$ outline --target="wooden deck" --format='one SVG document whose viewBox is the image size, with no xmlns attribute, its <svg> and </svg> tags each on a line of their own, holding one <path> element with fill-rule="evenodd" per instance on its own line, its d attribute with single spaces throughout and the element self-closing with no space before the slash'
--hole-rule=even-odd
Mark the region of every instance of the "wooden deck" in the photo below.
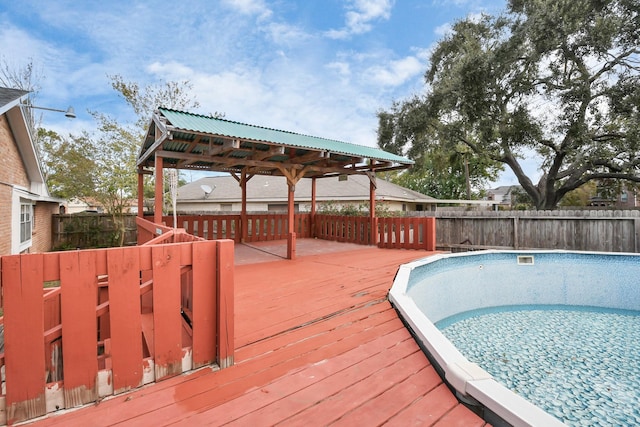
<svg viewBox="0 0 640 427">
<path fill-rule="evenodd" d="M 393 250 L 301 239 L 298 243 L 298 259 L 294 261 L 279 260 L 276 254 L 283 242 L 266 242 L 258 249 L 240 246 L 236 250 L 235 293 L 236 357 L 234 366 L 220 371 L 206 368 L 170 379 L 78 409 L 56 413 L 30 424 L 40 426 L 169 426 L 229 425 L 248 426 L 384 425 L 485 426 L 485 422 L 458 402 L 439 377 L 399 319 L 386 298 L 398 265 L 429 254 L 424 251 Z"/>
</svg>

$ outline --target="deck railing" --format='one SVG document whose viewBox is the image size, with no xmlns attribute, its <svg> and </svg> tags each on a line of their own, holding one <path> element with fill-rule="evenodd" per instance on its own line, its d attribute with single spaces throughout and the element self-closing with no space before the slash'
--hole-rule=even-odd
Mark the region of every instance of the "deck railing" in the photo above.
<svg viewBox="0 0 640 427">
<path fill-rule="evenodd" d="M 435 250 L 435 217 L 389 217 L 377 218 L 377 240 L 373 242 L 369 216 L 346 216 L 317 214 L 312 225 L 310 214 L 296 214 L 294 228 L 297 238 L 308 238 L 315 237 L 320 239 L 366 245 L 376 244 L 382 248 Z M 240 223 L 241 215 L 180 215 L 177 220 L 178 226 L 183 228 L 187 234 L 205 239 L 213 239 L 228 238 L 241 243 Z M 248 214 L 247 219 L 247 230 L 244 238 L 245 242 L 280 240 L 287 239 L 288 221 L 286 214 Z M 168 232 L 171 228 L 158 225 L 157 234 Z M 167 216 L 162 218 L 165 224 L 173 224 L 173 217 Z M 153 228 L 142 233 L 153 232 Z M 139 229 L 139 243 L 141 242 Z"/>
<path fill-rule="evenodd" d="M 238 243 L 242 241 L 240 222 L 242 216 L 238 214 L 225 214 L 221 215 L 178 215 L 177 225 L 191 235 L 200 237 L 207 240 L 220 239 L 231 239 Z M 284 214 L 247 214 L 247 228 L 244 238 L 246 242 L 268 241 L 286 239 L 288 231 L 288 216 Z M 311 237 L 310 214 L 295 214 L 294 219 L 294 230 L 298 238 L 306 238 Z M 163 219 L 164 224 L 173 224 L 173 217 L 166 215 Z"/>
<path fill-rule="evenodd" d="M 377 245 L 382 248 L 405 249 L 416 249 L 435 250 L 435 218 L 405 217 L 383 217 L 376 218 L 377 226 Z M 316 237 L 328 240 L 368 245 L 372 244 L 370 220 L 368 217 L 323 215 L 316 215 Z"/>
<path fill-rule="evenodd" d="M 60 409 L 76 407 L 196 368 L 216 363 L 222 368 L 233 365 L 233 242 L 229 240 L 184 242 L 188 235 L 183 232 L 166 231 L 159 236 L 165 243 L 132 247 L 5 256 L 1 257 L 1 281 L 4 297 L 4 353 L 0 355 L 0 362 L 4 367 L 3 382 L 5 410 L 0 412 L 9 424 L 37 417 Z"/>
<path fill-rule="evenodd" d="M 371 234 L 370 225 L 370 221 L 368 217 L 358 216 L 319 215 L 316 215 L 315 222 L 315 237 L 326 240 L 367 245 L 373 244 Z"/>
<path fill-rule="evenodd" d="M 382 248 L 413 249 L 422 249 L 432 251 L 436 250 L 436 229 L 435 218 L 431 217 L 424 218 L 414 217 L 385 217 L 383 218 L 378 218 L 378 246 Z"/>
</svg>

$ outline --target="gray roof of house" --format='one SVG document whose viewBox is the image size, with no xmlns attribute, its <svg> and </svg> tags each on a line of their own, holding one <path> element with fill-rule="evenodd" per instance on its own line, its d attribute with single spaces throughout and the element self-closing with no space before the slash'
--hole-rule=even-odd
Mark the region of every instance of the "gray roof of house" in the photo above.
<svg viewBox="0 0 640 427">
<path fill-rule="evenodd" d="M 241 188 L 237 180 L 229 175 L 224 175 L 203 178 L 178 188 L 178 202 L 229 203 L 240 202 L 242 197 Z M 369 178 L 365 175 L 350 175 L 346 181 L 339 181 L 338 177 L 321 178 L 316 180 L 316 201 L 360 201 L 369 199 Z M 288 195 L 285 177 L 255 175 L 247 183 L 247 202 L 279 202 L 286 201 Z M 383 200 L 424 203 L 437 203 L 436 199 L 378 178 L 377 181 L 376 200 Z M 295 197 L 296 201 L 310 201 L 312 179 L 301 179 L 296 186 Z M 207 186 L 213 190 L 206 198 L 202 186 Z"/>
<path fill-rule="evenodd" d="M 2 114 L 7 110 L 3 107 L 13 104 L 25 95 L 30 92 L 24 90 L 0 87 L 0 114 Z"/>
</svg>

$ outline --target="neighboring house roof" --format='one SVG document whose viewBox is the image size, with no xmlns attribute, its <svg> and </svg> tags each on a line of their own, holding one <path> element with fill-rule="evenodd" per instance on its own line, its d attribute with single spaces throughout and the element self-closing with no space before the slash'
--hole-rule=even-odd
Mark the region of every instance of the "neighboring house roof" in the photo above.
<svg viewBox="0 0 640 427">
<path fill-rule="evenodd" d="M 234 177 L 227 175 L 203 178 L 178 188 L 177 202 L 204 203 L 235 203 L 240 202 L 242 197 L 241 188 Z M 352 175 L 345 181 L 339 181 L 337 177 L 316 179 L 316 201 L 364 201 L 369 200 L 369 178 L 365 175 Z M 286 202 L 288 197 L 287 182 L 283 177 L 256 175 L 247 182 L 247 202 Z M 436 199 L 397 185 L 382 179 L 377 179 L 376 200 L 395 201 L 410 203 L 438 203 Z M 295 197 L 296 202 L 309 202 L 311 198 L 311 191 L 312 179 L 301 179 L 296 186 Z M 206 196 L 202 186 L 207 186 L 213 190 Z"/>
<path fill-rule="evenodd" d="M 367 171 L 381 171 L 407 168 L 414 164 L 412 160 L 375 148 L 362 146 L 345 142 L 268 128 L 185 112 L 161 108 L 154 115 L 140 152 L 138 160 L 138 166 L 154 167 L 154 154 L 159 154 L 164 160 L 164 166 L 171 168 L 228 172 L 284 176 L 293 172 L 307 177 L 363 173 Z"/>
<path fill-rule="evenodd" d="M 490 189 L 487 193 L 493 195 L 493 200 L 497 202 L 509 202 L 510 200 L 511 194 L 513 190 L 521 187 L 517 185 L 508 185 L 506 186 L 499 186 L 494 189 Z"/>
</svg>

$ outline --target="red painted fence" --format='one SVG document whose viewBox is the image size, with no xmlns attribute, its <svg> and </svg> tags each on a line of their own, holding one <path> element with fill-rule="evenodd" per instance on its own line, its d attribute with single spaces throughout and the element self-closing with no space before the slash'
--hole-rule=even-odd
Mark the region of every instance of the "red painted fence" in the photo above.
<svg viewBox="0 0 640 427">
<path fill-rule="evenodd" d="M 435 217 L 389 217 L 377 218 L 377 238 L 375 243 L 372 239 L 370 221 L 369 217 L 361 216 L 315 215 L 313 226 L 310 214 L 296 214 L 294 228 L 297 238 L 318 238 L 328 240 L 366 245 L 377 245 L 382 248 L 436 250 Z M 223 238 L 241 242 L 240 229 L 240 215 L 182 215 L 178 217 L 178 226 L 183 228 L 188 234 L 209 240 Z M 288 227 L 286 214 L 252 214 L 247 216 L 248 225 L 244 240 L 246 242 L 281 240 L 286 239 Z M 173 224 L 173 217 L 167 216 L 162 218 L 165 224 Z M 166 232 L 173 229 L 158 225 L 158 235 L 162 230 Z M 141 243 L 139 223 L 139 244 Z"/>
<path fill-rule="evenodd" d="M 177 225 L 189 234 L 208 240 L 219 239 L 231 239 L 238 243 L 242 241 L 240 230 L 241 215 L 180 215 L 177 219 Z M 280 240 L 287 238 L 288 228 L 288 218 L 286 214 L 247 214 L 247 230 L 243 241 L 250 242 Z M 298 238 L 306 238 L 311 237 L 310 214 L 295 214 L 294 219 L 294 230 Z M 173 224 L 173 216 L 164 216 L 163 220 L 164 224 Z"/>
<path fill-rule="evenodd" d="M 326 240 L 336 241 L 366 245 L 370 245 L 374 244 L 371 238 L 370 222 L 368 217 L 352 216 L 322 215 L 316 215 L 315 222 L 315 237 Z"/>
<path fill-rule="evenodd" d="M 436 250 L 436 231 L 435 218 L 431 217 L 386 217 L 384 218 L 378 218 L 378 246 L 382 248 L 407 249 L 422 249 L 432 251 Z"/>
<path fill-rule="evenodd" d="M 172 231 L 161 234 L 166 243 L 132 247 L 6 256 L 1 259 L 1 280 L 4 296 L 4 354 L 0 354 L 0 360 L 4 367 L 6 421 L 10 424 L 40 416 L 59 409 L 75 407 L 215 362 L 223 368 L 233 364 L 233 242 L 229 240 L 171 243 L 188 238 L 186 233 Z M 43 289 L 43 285 L 52 283 L 60 286 Z"/>
<path fill-rule="evenodd" d="M 317 215 L 315 222 L 316 237 L 323 239 L 344 242 L 368 245 L 376 244 L 382 248 L 405 249 L 423 249 L 433 251 L 436 246 L 436 239 L 435 218 L 429 217 L 390 217 L 376 218 L 377 224 L 377 242 L 372 242 L 370 221 L 368 217 L 322 215 Z"/>
</svg>

